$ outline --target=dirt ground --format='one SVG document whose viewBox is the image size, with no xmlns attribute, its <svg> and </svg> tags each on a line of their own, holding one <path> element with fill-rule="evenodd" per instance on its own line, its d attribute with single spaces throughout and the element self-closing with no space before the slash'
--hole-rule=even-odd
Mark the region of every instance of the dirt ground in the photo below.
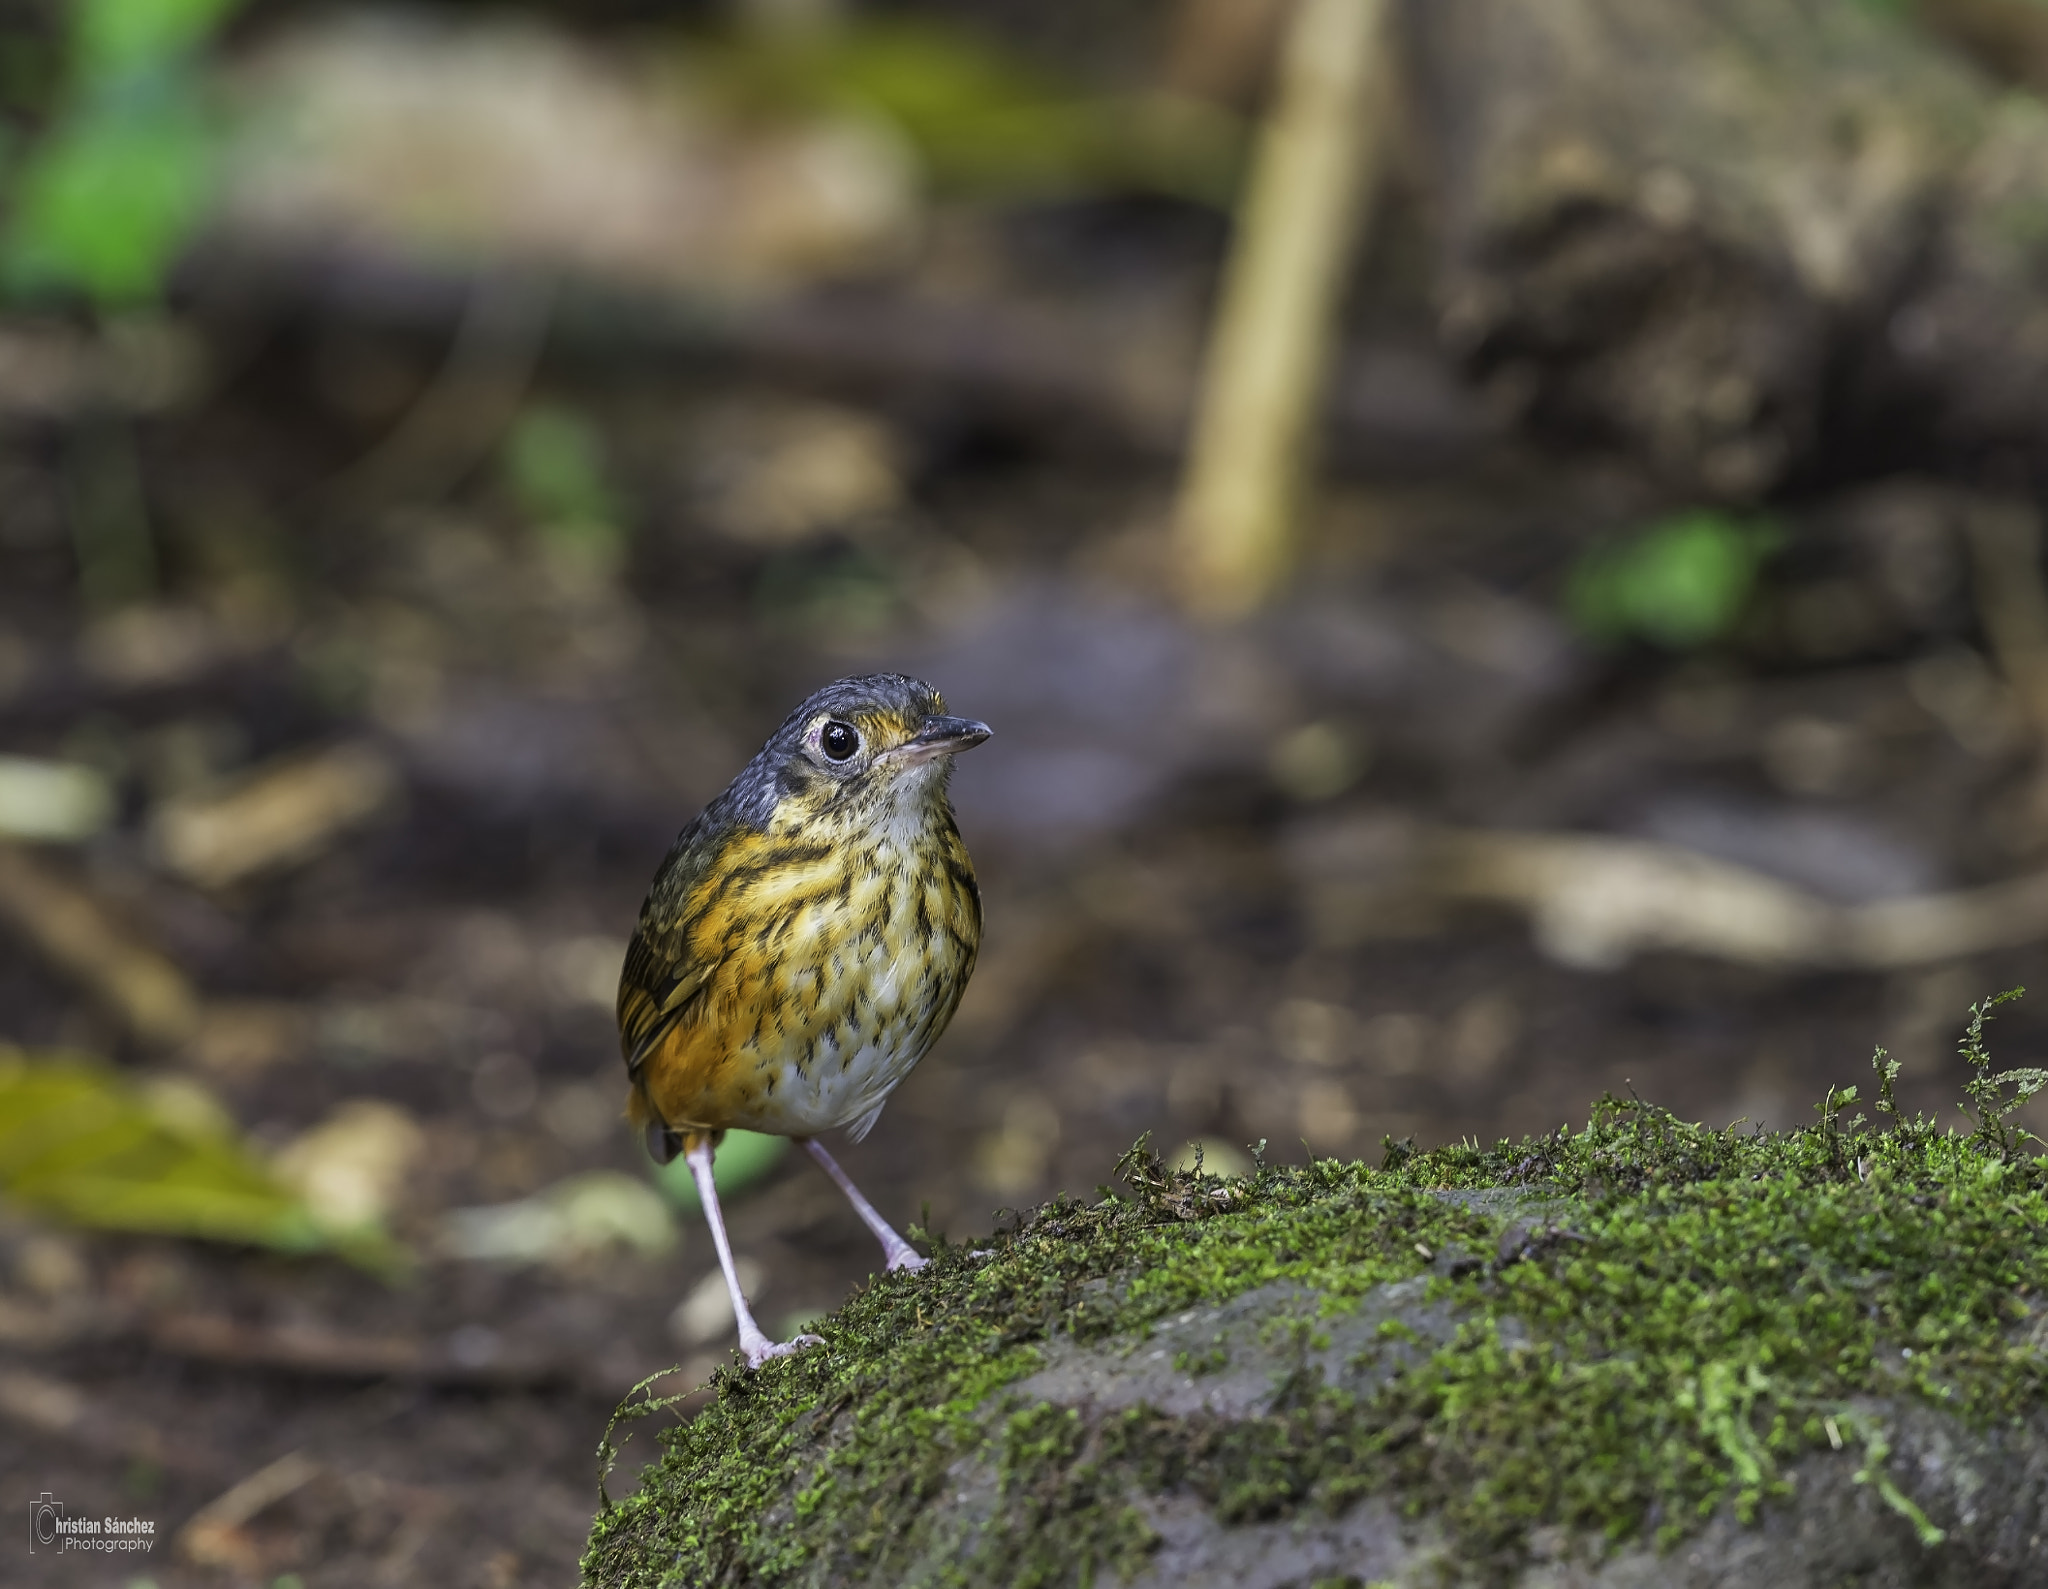
<svg viewBox="0 0 2048 1589">
<path fill-rule="evenodd" d="M 1952 1109 L 1964 1073 L 1953 1046 L 1971 1000 L 2033 978 L 2033 948 L 1874 973 L 1796 971 L 1654 952 L 1599 970 L 1546 955 L 1519 912 L 1349 893 L 1336 857 L 1351 837 L 1414 823 L 1606 833 L 1692 846 L 1848 904 L 1991 882 L 2027 870 L 2048 839 L 2031 795 L 2032 742 L 1980 634 L 1952 486 L 1869 478 L 1781 504 L 1788 539 L 1737 636 L 1689 655 L 1591 647 L 1560 618 L 1568 572 L 1586 545 L 1675 505 L 1624 463 L 1505 437 L 1454 405 L 1419 438 L 1366 427 L 1338 448 L 1295 595 L 1242 629 L 1190 628 L 1165 595 L 1172 460 L 1054 404 L 1007 406 L 943 381 L 831 381 L 720 358 L 602 358 L 567 339 L 532 371 L 526 399 L 588 416 L 635 529 L 622 549 L 550 534 L 488 455 L 439 467 L 376 449 L 439 368 L 446 326 L 338 318 L 331 304 L 208 326 L 216 372 L 201 397 L 144 417 L 12 421 L 0 443 L 0 749 L 91 762 L 119 791 L 118 820 L 84 845 L 41 847 L 36 862 L 181 967 L 209 1012 L 190 1042 L 154 1045 L 21 934 L 0 951 L 0 1038 L 199 1080 L 262 1149 L 279 1149 L 357 1099 L 395 1105 L 420 1142 L 390 1224 L 419 1256 L 410 1276 L 175 1240 L 89 1235 L 12 1216 L 0 1232 L 0 1486 L 16 1516 L 45 1491 L 76 1513 L 153 1518 L 158 1545 L 140 1564 L 37 1559 L 24 1583 L 532 1586 L 568 1583 L 596 1500 L 598 1438 L 628 1387 L 673 1363 L 685 1389 L 726 1361 L 726 1337 L 678 1311 L 716 1266 L 694 1213 L 673 1248 L 511 1264 L 451 1254 L 449 1211 L 510 1203 L 587 1171 L 646 1172 L 626 1125 L 609 990 L 642 893 L 671 836 L 807 690 L 836 675 L 884 667 L 922 674 L 997 735 L 961 763 L 954 795 L 987 902 L 985 956 L 955 1026 L 843 1163 L 890 1219 L 962 1238 L 1058 1190 L 1087 1196 L 1136 1137 L 1242 1153 L 1378 1155 L 1382 1139 L 1516 1136 L 1579 1120 L 1602 1091 L 1631 1089 L 1694 1118 L 1790 1124 L 1888 1047 L 1913 1106 Z M 300 751 L 368 746 L 396 790 L 286 863 L 210 880 L 166 862 L 160 813 Z M 875 1249 L 824 1179 L 794 1155 L 733 1199 L 730 1223 L 771 1329 L 825 1311 L 871 1271 Z M 127 523 L 89 489 L 124 470 L 141 483 L 155 564 L 137 594 L 114 602 L 80 591 L 78 523 Z M 1048 258 L 1127 258 L 1152 222 L 1112 208 L 1039 218 Z M 2048 1006 L 2021 1004 L 1994 1031 L 2002 1060 L 2039 1056 Z M 1392 333 L 1371 345 L 1449 391 L 1455 378 Z M 1215 241 L 1198 226 L 1172 244 L 1199 277 Z M 811 458 L 823 506 L 786 498 Z"/>
</svg>

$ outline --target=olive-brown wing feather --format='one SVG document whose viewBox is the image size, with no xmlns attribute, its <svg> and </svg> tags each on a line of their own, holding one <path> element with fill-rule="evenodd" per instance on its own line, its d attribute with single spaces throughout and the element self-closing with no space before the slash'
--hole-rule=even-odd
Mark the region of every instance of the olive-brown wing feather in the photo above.
<svg viewBox="0 0 2048 1589">
<path fill-rule="evenodd" d="M 616 1009 L 625 1063 L 636 1090 L 644 1090 L 641 1072 L 649 1056 L 702 995 L 717 968 L 693 955 L 686 906 L 698 882 L 714 869 L 736 824 L 719 809 L 728 799 L 723 796 L 685 826 L 659 868 L 641 911 L 622 971 Z"/>
<path fill-rule="evenodd" d="M 655 933 L 644 922 L 629 946 L 618 995 L 617 1014 L 628 1077 L 638 1086 L 646 1060 L 680 1022 L 684 1021 L 708 989 L 716 966 L 689 959 L 686 934 L 677 931 Z"/>
</svg>

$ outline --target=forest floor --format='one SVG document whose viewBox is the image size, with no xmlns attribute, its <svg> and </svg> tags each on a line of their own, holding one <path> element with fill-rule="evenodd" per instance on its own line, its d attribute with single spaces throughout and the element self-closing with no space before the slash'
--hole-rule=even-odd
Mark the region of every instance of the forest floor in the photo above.
<svg viewBox="0 0 2048 1589">
<path fill-rule="evenodd" d="M 687 1387 L 726 1359 L 714 1309 L 678 1309 L 716 1270 L 695 1214 L 666 1254 L 601 1253 L 517 1267 L 453 1253 L 449 1212 L 522 1199 L 583 1171 L 646 1172 L 627 1127 L 609 997 L 641 896 L 671 837 L 806 692 L 834 675 L 881 668 L 919 673 L 996 734 L 960 764 L 954 797 L 987 902 L 984 958 L 954 1027 L 843 1163 L 890 1219 L 964 1236 L 1060 1190 L 1086 1196 L 1133 1140 L 1378 1160 L 1382 1137 L 1489 1141 L 1582 1121 L 1600 1093 L 1633 1091 L 1692 1120 L 1801 1124 L 1827 1085 L 1866 1081 L 1874 1045 L 1903 1061 L 1903 1101 L 1939 1112 L 1961 1095 L 1954 1040 L 1973 999 L 2030 979 L 2031 948 L 1882 972 L 1799 970 L 1650 952 L 1601 969 L 1546 954 L 1514 912 L 1347 894 L 1340 857 L 1418 824 L 1612 834 L 1715 853 L 1844 905 L 1992 882 L 2027 871 L 2048 846 L 2023 718 L 1984 654 L 1953 494 L 1912 478 L 1816 489 L 1776 510 L 1788 534 L 1743 628 L 1692 654 L 1599 651 L 1561 616 L 1584 548 L 1682 506 L 1622 461 L 1534 448 L 1453 416 L 1433 445 L 1337 448 L 1293 597 L 1240 630 L 1192 628 L 1166 596 L 1172 460 L 1078 420 L 715 360 L 545 357 L 523 400 L 601 435 L 633 535 L 619 548 L 550 533 L 497 453 L 438 480 L 361 463 L 437 379 L 443 333 L 302 311 L 206 330 L 218 373 L 189 403 L 100 424 L 12 421 L 0 445 L 0 747 L 99 766 L 121 799 L 113 827 L 40 863 L 174 961 L 216 1016 L 182 1047 L 153 1047 L 41 955 L 0 953 L 0 1036 L 28 1050 L 74 1049 L 202 1082 L 260 1147 L 276 1150 L 361 1098 L 402 1110 L 421 1144 L 390 1224 L 421 1261 L 401 1283 L 341 1263 L 9 1222 L 0 1232 L 0 1469 L 8 1496 L 50 1493 L 75 1512 L 156 1518 L 160 1544 L 141 1568 L 60 1562 L 47 1581 L 536 1587 L 570 1581 L 595 1505 L 597 1439 L 630 1385 L 673 1363 Z M 393 792 L 289 863 L 205 882 L 164 862 L 160 813 L 309 748 L 360 745 L 396 772 Z M 769 1328 L 833 1307 L 872 1270 L 874 1248 L 830 1185 L 793 1155 L 734 1198 L 730 1223 Z M 145 483 L 155 571 L 138 599 L 98 606 L 77 591 L 79 492 L 124 467 Z M 1155 223 L 1112 206 L 1038 216 L 1032 247 L 1115 253 Z M 1999 1030 L 2001 1060 L 2026 1063 L 2048 1035 L 2048 1008 L 2019 1004 Z M 1209 234 L 1177 242 L 1197 282 L 1214 266 Z M 1397 336 L 1385 356 L 1453 380 Z"/>
</svg>

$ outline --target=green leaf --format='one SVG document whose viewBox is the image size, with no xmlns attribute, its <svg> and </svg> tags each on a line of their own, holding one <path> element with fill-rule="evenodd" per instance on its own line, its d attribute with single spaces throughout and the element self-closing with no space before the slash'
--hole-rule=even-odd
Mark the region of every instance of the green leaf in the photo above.
<svg viewBox="0 0 2048 1589">
<path fill-rule="evenodd" d="M 53 107 L 48 127 L 15 164 L 1 264 L 12 290 L 79 289 L 102 304 L 136 303 L 156 297 L 166 273 L 200 222 L 214 191 L 221 143 L 195 63 L 196 53 L 238 0 L 83 0 L 72 9 L 66 89 Z"/>
<path fill-rule="evenodd" d="M 713 1182 L 722 1199 L 764 1178 L 789 1148 L 789 1138 L 739 1130 L 726 1131 L 714 1157 Z M 693 1209 L 701 1205 L 690 1167 L 681 1156 L 657 1170 L 657 1177 L 667 1194 L 680 1208 Z"/>
<path fill-rule="evenodd" d="M 164 84 L 63 121 L 29 151 L 20 166 L 6 250 L 7 273 L 17 287 L 74 286 L 103 302 L 136 302 L 152 298 L 197 224 L 215 189 L 217 143 L 214 130 L 194 96 L 180 84 Z"/>
<path fill-rule="evenodd" d="M 86 82 L 158 67 L 204 42 L 237 6 L 240 0 L 76 0 L 71 28 L 75 71 Z"/>
<path fill-rule="evenodd" d="M 1747 521 L 1702 508 L 1661 520 L 1625 543 L 1594 549 L 1579 561 L 1567 589 L 1567 607 L 1574 625 L 1591 638 L 1608 641 L 1637 638 L 1682 651 L 1724 636 L 1740 617 L 1753 588 L 1759 567 L 1781 539 L 1774 525 L 1765 520 Z"/>
<path fill-rule="evenodd" d="M 86 1227 L 247 1243 L 293 1251 L 311 1251 L 329 1244 L 307 1209 L 238 1140 L 226 1118 L 195 1089 L 181 1084 L 148 1089 L 117 1070 L 80 1058 L 32 1055 L 0 1048 L 0 1196 L 34 1212 Z"/>
</svg>

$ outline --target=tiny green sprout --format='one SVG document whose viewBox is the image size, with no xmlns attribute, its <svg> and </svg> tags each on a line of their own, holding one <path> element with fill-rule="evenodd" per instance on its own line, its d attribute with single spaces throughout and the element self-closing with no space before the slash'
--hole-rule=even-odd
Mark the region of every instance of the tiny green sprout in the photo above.
<svg viewBox="0 0 2048 1589">
<path fill-rule="evenodd" d="M 1933 1523 L 1919 1505 L 1898 1488 L 1885 1469 L 1893 1448 L 1881 1424 L 1863 1414 L 1844 1409 L 1829 1421 L 1852 1435 L 1860 1434 L 1864 1443 L 1864 1462 L 1852 1479 L 1855 1484 L 1873 1486 L 1884 1504 L 1911 1524 L 1922 1546 L 1930 1549 L 1947 1539 L 1946 1531 Z"/>
<path fill-rule="evenodd" d="M 543 543 L 566 556 L 607 569 L 615 568 L 626 550 L 623 517 L 606 478 L 606 462 L 602 440 L 594 424 L 573 410 L 550 402 L 529 406 L 510 427 L 502 450 L 503 477 L 517 505 Z"/>
<path fill-rule="evenodd" d="M 1901 1123 L 1896 1094 L 1896 1081 L 1902 1067 L 1898 1061 L 1890 1058 L 1887 1050 L 1880 1046 L 1874 1051 L 1872 1063 L 1878 1078 L 1878 1093 L 1874 1106 L 1879 1112 L 1891 1118 L 1895 1131 Z"/>
<path fill-rule="evenodd" d="M 1690 650 L 1725 636 L 1740 618 L 1763 562 L 1783 539 L 1771 520 L 1739 518 L 1718 510 L 1694 509 L 1656 522 L 1630 539 L 1590 550 L 1573 570 L 1566 593 L 1566 608 L 1574 625 L 1589 638 L 1606 643 L 1637 638 L 1671 650 Z"/>
<path fill-rule="evenodd" d="M 2017 987 L 1974 1004 L 1958 1051 L 1974 1073 L 1963 1087 L 1977 1124 L 1972 1138 L 2006 1162 L 2019 1158 L 2025 1143 L 2041 1141 L 2033 1133 L 2008 1123 L 2008 1117 L 2048 1086 L 2048 1068 L 2026 1067 L 1993 1073 L 1989 1052 L 1984 1040 L 1984 1028 L 1996 1007 L 2024 996 L 2024 988 Z"/>
</svg>

